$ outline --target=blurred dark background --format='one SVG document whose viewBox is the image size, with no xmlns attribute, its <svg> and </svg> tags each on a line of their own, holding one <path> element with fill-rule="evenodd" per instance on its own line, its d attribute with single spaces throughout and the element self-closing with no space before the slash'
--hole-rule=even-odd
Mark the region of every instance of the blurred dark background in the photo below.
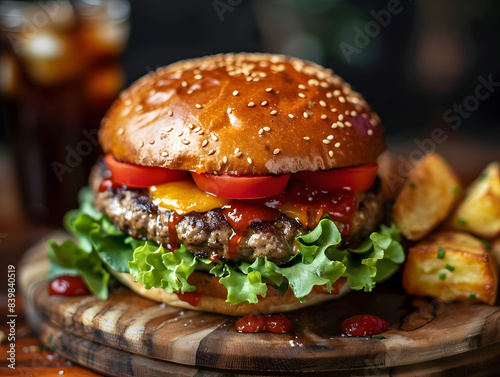
<svg viewBox="0 0 500 377">
<path fill-rule="evenodd" d="M 390 149 L 398 153 L 436 149 L 465 172 L 466 180 L 489 161 L 500 158 L 500 124 L 498 117 L 500 82 L 500 2 L 493 0 L 350 1 L 342 0 L 241 0 L 174 1 L 132 0 L 129 7 L 123 0 L 106 9 L 106 17 L 116 18 L 95 35 L 116 43 L 117 33 L 129 41 L 124 48 L 101 49 L 91 69 L 99 74 L 95 80 L 81 75 L 74 89 L 56 83 L 59 73 L 82 64 L 79 58 L 51 68 L 46 65 L 38 67 L 30 54 L 43 57 L 50 51 L 57 51 L 52 40 L 43 40 L 20 58 L 41 82 L 22 97 L 15 90 L 15 72 L 7 58 L 10 39 L 3 38 L 0 64 L 2 96 L 0 132 L 0 244 L 11 237 L 13 224 L 33 223 L 53 226 L 60 223 L 61 211 L 76 204 L 75 191 L 85 183 L 89 167 L 99 153 L 99 148 L 92 144 L 89 153 L 81 151 L 93 140 L 81 130 L 96 131 L 103 112 L 116 96 L 119 89 L 158 67 L 182 59 L 224 52 L 257 51 L 287 54 L 311 60 L 333 69 L 361 93 L 379 114 L 385 127 Z M 81 11 L 80 28 L 89 18 L 89 4 L 104 4 L 102 0 L 80 0 L 74 2 Z M 82 91 L 93 96 L 92 109 L 72 106 L 71 98 L 79 98 Z M 85 161 L 67 169 L 68 146 L 81 147 L 77 154 Z M 73 122 L 75 129 L 51 121 L 41 127 L 35 118 L 56 119 L 58 114 L 64 114 L 64 120 Z M 85 36 L 69 45 L 77 52 L 90 51 Z M 22 211 L 22 199 L 29 206 L 35 200 L 46 201 L 30 212 Z M 44 176 L 58 176 L 60 184 L 47 185 Z M 433 141 L 433 130 L 443 128 L 445 136 Z M 70 26 L 63 32 L 79 36 L 74 26 Z M 40 185 L 45 187 L 45 192 L 32 199 Z M 63 4 L 64 0 L 52 0 L 51 4 Z M 30 101 L 40 108 L 33 112 Z M 38 98 L 31 94 L 41 88 Z M 29 127 L 21 124 L 30 118 Z M 470 158 L 475 164 L 466 164 Z M 61 102 L 49 102 L 55 98 Z"/>
</svg>

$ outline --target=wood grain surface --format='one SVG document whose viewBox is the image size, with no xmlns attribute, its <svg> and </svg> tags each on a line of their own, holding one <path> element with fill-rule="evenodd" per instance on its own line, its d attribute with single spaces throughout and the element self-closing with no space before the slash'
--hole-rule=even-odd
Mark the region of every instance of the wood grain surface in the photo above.
<svg viewBox="0 0 500 377">
<path fill-rule="evenodd" d="M 115 288 L 107 302 L 91 296 L 71 297 L 54 297 L 49 295 L 45 278 L 48 265 L 45 243 L 40 243 L 27 253 L 21 262 L 19 283 L 22 289 L 28 321 L 41 335 L 42 341 L 49 346 L 56 346 L 60 355 L 104 374 L 124 376 L 138 375 L 219 376 L 226 373 L 266 375 L 271 374 L 289 375 L 304 372 L 314 375 L 337 371 L 336 375 L 381 375 L 414 376 L 419 375 L 488 376 L 500 371 L 500 307 L 477 304 L 453 303 L 445 304 L 440 301 L 410 298 L 400 291 L 380 286 L 371 293 L 355 292 L 337 301 L 287 314 L 293 325 L 293 330 L 286 334 L 240 334 L 235 331 L 234 323 L 237 318 L 174 308 L 144 299 L 121 287 Z M 349 316 L 364 313 L 380 315 L 391 324 L 383 339 L 342 337 L 339 332 L 339 323 Z M 68 237 L 59 233 L 52 236 L 60 239 Z"/>
</svg>

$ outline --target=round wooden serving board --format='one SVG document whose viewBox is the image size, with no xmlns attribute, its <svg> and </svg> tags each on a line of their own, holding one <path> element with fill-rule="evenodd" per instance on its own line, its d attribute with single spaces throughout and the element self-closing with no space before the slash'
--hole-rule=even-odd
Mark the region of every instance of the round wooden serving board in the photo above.
<svg viewBox="0 0 500 377">
<path fill-rule="evenodd" d="M 21 262 L 19 280 L 29 322 L 39 334 L 46 345 L 57 348 L 57 352 L 73 361 L 107 375 L 130 376 L 164 376 L 295 375 L 300 372 L 310 375 L 332 375 L 345 376 L 368 375 L 413 376 L 425 375 L 484 376 L 500 372 L 500 307 L 477 304 L 451 303 L 407 297 L 404 293 L 378 286 L 372 293 L 354 292 L 339 300 L 287 314 L 293 325 L 293 330 L 285 334 L 258 333 L 254 334 L 241 334 L 236 332 L 234 324 L 237 318 L 170 307 L 140 297 L 123 287 L 114 290 L 108 301 L 101 301 L 93 296 L 65 297 L 50 296 L 45 278 L 49 265 L 44 241 L 28 251 Z M 363 313 L 378 315 L 386 319 L 390 325 L 384 339 L 341 337 L 338 324 L 346 317 Z M 60 240 L 69 238 L 61 232 L 49 237 Z"/>
</svg>

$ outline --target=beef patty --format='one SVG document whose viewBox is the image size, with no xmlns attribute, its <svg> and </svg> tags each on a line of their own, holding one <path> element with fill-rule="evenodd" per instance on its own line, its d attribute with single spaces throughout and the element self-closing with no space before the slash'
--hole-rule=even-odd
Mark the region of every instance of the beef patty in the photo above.
<svg viewBox="0 0 500 377">
<path fill-rule="evenodd" d="M 173 215 L 172 211 L 153 204 L 148 189 L 112 188 L 99 192 L 99 186 L 108 173 L 107 166 L 102 162 L 94 166 L 90 179 L 90 184 L 94 192 L 94 204 L 97 210 L 104 212 L 119 229 L 138 239 L 154 241 L 165 246 L 171 243 L 168 224 Z M 265 257 L 277 264 L 286 263 L 298 250 L 295 240 L 296 237 L 309 231 L 297 220 L 281 214 L 276 221 L 252 223 L 238 243 L 236 260 L 252 262 L 258 257 Z M 184 245 L 190 253 L 205 258 L 216 255 L 228 259 L 228 243 L 234 231 L 226 219 L 221 209 L 214 209 L 203 213 L 191 212 L 182 216 L 176 225 L 175 230 L 179 243 Z M 380 182 L 378 178 L 371 190 L 364 193 L 359 201 L 359 206 L 354 218 L 349 237 L 343 237 L 343 245 L 359 241 L 367 237 L 378 227 L 383 217 L 383 200 Z M 337 224 L 339 231 L 343 229 L 344 224 Z"/>
</svg>

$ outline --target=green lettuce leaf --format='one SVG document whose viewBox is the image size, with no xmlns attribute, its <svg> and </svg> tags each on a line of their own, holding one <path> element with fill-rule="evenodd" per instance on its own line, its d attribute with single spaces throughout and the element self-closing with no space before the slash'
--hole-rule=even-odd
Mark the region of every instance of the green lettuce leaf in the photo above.
<svg viewBox="0 0 500 377">
<path fill-rule="evenodd" d="M 283 265 L 279 266 L 264 258 L 257 258 L 253 263 L 221 260 L 217 263 L 193 255 L 183 246 L 172 252 L 153 242 L 134 239 L 114 226 L 107 216 L 94 209 L 90 190 L 82 190 L 80 208 L 69 212 L 65 218 L 65 227 L 75 238 L 77 242 L 67 241 L 60 245 L 53 241 L 49 241 L 49 255 L 51 262 L 50 279 L 63 275 L 80 275 L 93 293 L 105 300 L 108 294 L 109 269 L 133 274 L 135 281 L 140 282 L 146 288 L 162 288 L 170 292 L 191 292 L 197 288 L 188 283 L 189 276 L 196 270 L 215 275 L 228 290 L 227 302 L 233 304 L 258 302 L 258 296 L 266 296 L 268 284 L 274 287 L 283 295 L 289 287 L 299 300 L 303 300 L 316 286 L 325 286 L 330 291 L 333 283 L 341 277 L 346 277 L 351 289 L 371 291 L 377 283 L 385 280 L 394 274 L 400 264 L 404 262 L 405 255 L 401 245 L 399 231 L 394 225 L 388 226 L 382 225 L 379 232 L 375 232 L 356 249 L 342 249 L 337 246 L 341 243 L 341 236 L 334 222 L 327 218 L 321 220 L 312 232 L 296 238 L 300 251 Z"/>
</svg>

